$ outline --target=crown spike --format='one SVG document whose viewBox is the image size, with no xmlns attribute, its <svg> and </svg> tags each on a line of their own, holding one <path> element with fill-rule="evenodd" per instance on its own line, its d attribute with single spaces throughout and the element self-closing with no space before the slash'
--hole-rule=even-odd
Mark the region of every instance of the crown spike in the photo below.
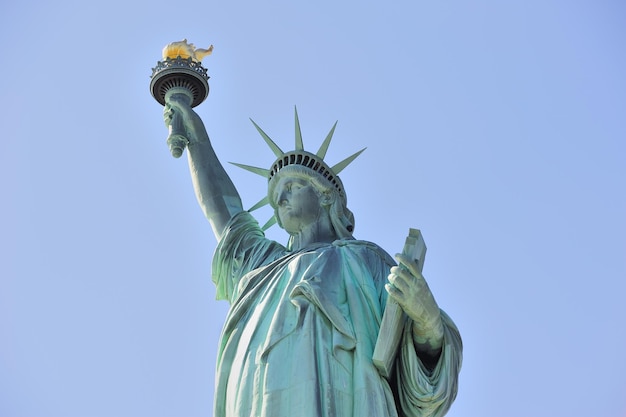
<svg viewBox="0 0 626 417">
<path fill-rule="evenodd" d="M 268 182 L 268 195 L 262 199 L 247 211 L 251 212 L 271 203 L 271 198 L 269 194 L 276 186 L 277 173 L 286 167 L 296 165 L 308 168 L 329 181 L 341 195 L 344 195 L 343 185 L 338 174 L 356 159 L 366 148 L 364 148 L 331 167 L 324 161 L 335 131 L 338 122 L 334 123 L 319 149 L 314 155 L 304 150 L 297 107 L 294 105 L 295 129 L 295 150 L 285 153 L 274 142 L 251 118 L 250 120 L 278 159 L 274 163 L 271 168 L 267 169 L 231 162 L 231 164 L 264 177 Z M 279 221 L 274 214 L 261 228 L 264 232 Z"/>
<path fill-rule="evenodd" d="M 264 177 L 264 178 L 268 178 L 269 176 L 270 170 L 262 168 L 246 165 L 233 162 L 230 162 L 231 164 Z"/>
<path fill-rule="evenodd" d="M 337 123 L 337 121 L 336 121 L 323 142 L 319 149 L 316 153 L 316 155 L 322 159 L 326 158 L 325 157 L 334 133 Z"/>
<path fill-rule="evenodd" d="M 262 231 L 264 231 L 264 232 L 272 226 L 277 223 L 277 220 L 275 216 L 272 216 L 262 227 Z"/>
<path fill-rule="evenodd" d="M 298 150 L 304 150 L 300 125 L 298 114 L 296 105 L 295 107 L 294 105 L 295 119 L 295 149 Z"/>
<path fill-rule="evenodd" d="M 250 119 L 253 124 L 257 130 L 261 135 L 267 144 L 274 153 L 276 157 L 280 157 L 284 153 L 273 141 L 252 119 Z"/>
<path fill-rule="evenodd" d="M 264 206 L 269 204 L 269 196 L 266 196 L 262 199 L 249 209 L 248 208 L 248 212 L 251 212 Z"/>
<path fill-rule="evenodd" d="M 331 167 L 331 170 L 337 175 L 346 167 L 357 157 L 367 148 L 363 148 L 363 149 L 350 156 L 342 161 Z"/>
</svg>

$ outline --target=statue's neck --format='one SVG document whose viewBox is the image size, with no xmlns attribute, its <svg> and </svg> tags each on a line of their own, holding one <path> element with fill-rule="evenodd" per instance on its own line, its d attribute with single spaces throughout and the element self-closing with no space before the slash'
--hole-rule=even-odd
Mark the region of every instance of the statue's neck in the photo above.
<svg viewBox="0 0 626 417">
<path fill-rule="evenodd" d="M 331 224 L 330 219 L 326 216 L 322 216 L 318 221 L 306 227 L 291 237 L 291 250 L 296 251 L 315 244 L 324 243 L 331 243 L 339 238 Z"/>
</svg>

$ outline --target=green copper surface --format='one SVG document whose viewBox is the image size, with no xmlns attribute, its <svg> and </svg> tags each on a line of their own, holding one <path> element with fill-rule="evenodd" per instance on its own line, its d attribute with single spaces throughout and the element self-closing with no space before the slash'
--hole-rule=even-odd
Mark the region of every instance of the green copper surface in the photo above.
<svg viewBox="0 0 626 417">
<path fill-rule="evenodd" d="M 375 243 L 354 239 L 354 216 L 347 206 L 343 185 L 334 177 L 360 154 L 362 150 L 329 168 L 323 160 L 334 132 L 334 125 L 316 155 L 305 151 L 296 110 L 296 150 L 284 153 L 254 121 L 255 127 L 278 158 L 273 171 L 235 164 L 270 179 L 268 195 L 252 207 L 250 211 L 271 202 L 276 214 L 263 227 L 242 207 L 240 195 L 217 157 L 201 120 L 186 101 L 173 95 L 165 106 L 165 122 L 184 121 L 190 171 L 197 199 L 218 240 L 212 266 L 212 276 L 218 298 L 231 303 L 221 336 L 217 364 L 214 415 L 221 417 L 277 416 L 326 417 L 398 416 L 441 417 L 447 412 L 456 395 L 462 358 L 462 343 L 458 330 L 449 316 L 438 307 L 416 260 L 400 255 L 394 259 Z M 371 360 L 389 296 L 395 301 L 406 315 L 391 372 L 382 375 Z M 287 245 L 266 238 L 263 231 L 275 221 L 289 234 Z M 314 158 L 316 165 L 308 166 L 304 158 Z"/>
</svg>

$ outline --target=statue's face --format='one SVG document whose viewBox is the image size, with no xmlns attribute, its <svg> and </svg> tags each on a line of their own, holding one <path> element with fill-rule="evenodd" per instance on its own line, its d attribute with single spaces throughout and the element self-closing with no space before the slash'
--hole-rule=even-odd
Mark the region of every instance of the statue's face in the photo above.
<svg viewBox="0 0 626 417">
<path fill-rule="evenodd" d="M 317 222 L 322 211 L 321 206 L 321 196 L 317 189 L 313 186 L 309 180 L 302 178 L 286 176 L 280 179 L 274 190 L 274 194 L 272 197 L 277 208 L 277 212 L 280 222 L 285 230 L 290 234 L 294 234 Z"/>
</svg>

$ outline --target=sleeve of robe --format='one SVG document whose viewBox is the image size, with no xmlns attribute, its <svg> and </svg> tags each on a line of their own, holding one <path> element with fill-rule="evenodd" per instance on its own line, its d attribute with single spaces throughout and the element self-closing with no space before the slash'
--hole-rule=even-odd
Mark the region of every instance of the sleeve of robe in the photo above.
<svg viewBox="0 0 626 417">
<path fill-rule="evenodd" d="M 256 220 L 245 210 L 237 214 L 228 223 L 216 248 L 212 265 L 212 279 L 216 286 L 216 299 L 221 300 L 226 300 L 232 303 L 239 293 L 239 282 L 246 273 L 275 259 L 285 254 L 285 248 L 276 242 L 266 239 Z"/>
<path fill-rule="evenodd" d="M 458 329 L 450 318 L 445 312 L 441 311 L 444 327 L 444 339 L 441 355 L 433 371 L 428 370 L 417 355 L 412 338 L 412 322 L 408 319 L 404 329 L 403 340 L 396 362 L 396 380 L 401 411 L 401 415 L 414 417 L 441 417 L 448 411 L 457 394 L 458 378 L 462 362 L 462 341 Z"/>
</svg>

